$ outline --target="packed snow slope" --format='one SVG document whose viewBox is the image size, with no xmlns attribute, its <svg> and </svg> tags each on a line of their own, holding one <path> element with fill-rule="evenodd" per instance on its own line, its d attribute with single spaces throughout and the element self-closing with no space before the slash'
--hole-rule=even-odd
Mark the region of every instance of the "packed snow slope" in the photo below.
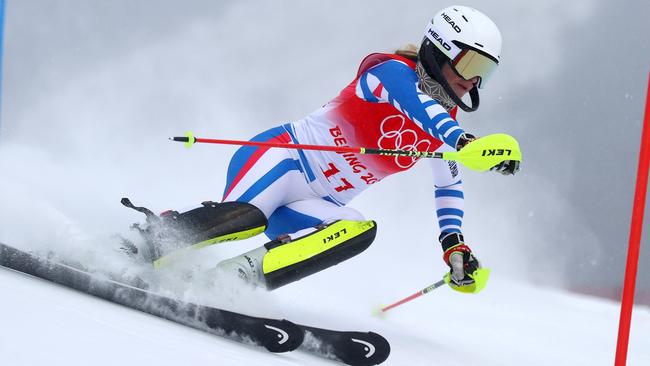
<svg viewBox="0 0 650 366">
<path fill-rule="evenodd" d="M 250 296 L 267 304 L 264 313 L 285 317 L 293 321 L 345 330 L 372 330 L 385 336 L 391 343 L 392 353 L 385 365 L 505 366 L 585 365 L 612 365 L 615 348 L 619 305 L 612 302 L 512 282 L 495 274 L 485 292 L 474 296 L 463 295 L 444 288 L 394 310 L 384 320 L 371 316 L 372 303 L 396 300 L 409 286 L 392 286 L 383 290 L 376 288 L 369 291 L 346 289 L 333 285 L 344 279 L 337 276 L 320 275 L 312 284 L 291 286 L 280 290 L 282 297 L 257 291 Z M 1 270 L 0 287 L 5 295 L 0 305 L 0 353 L 3 365 L 19 366 L 38 365 L 160 365 L 330 365 L 334 363 L 302 353 L 272 354 L 261 348 L 245 346 L 144 314 L 12 271 Z M 650 365 L 650 310 L 639 306 L 634 315 L 628 365 Z M 316 286 L 321 291 L 312 291 L 305 297 L 306 286 Z"/>
</svg>

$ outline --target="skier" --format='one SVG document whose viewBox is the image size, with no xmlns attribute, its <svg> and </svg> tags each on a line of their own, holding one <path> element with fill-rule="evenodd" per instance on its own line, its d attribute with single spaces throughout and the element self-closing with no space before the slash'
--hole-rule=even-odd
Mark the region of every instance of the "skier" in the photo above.
<svg viewBox="0 0 650 366">
<path fill-rule="evenodd" d="M 243 239 L 263 232 L 272 240 L 263 246 L 219 263 L 216 268 L 217 276 L 233 275 L 251 284 L 271 290 L 300 279 L 353 257 L 367 248 L 374 240 L 377 224 L 346 204 L 364 190 L 389 175 L 410 169 L 418 158 L 244 146 L 235 153 L 229 164 L 225 189 L 221 203 L 205 202 L 202 207 L 180 214 L 173 211 L 161 215 L 167 227 L 183 228 L 178 235 L 189 246 L 200 247 L 217 242 Z M 457 151 L 476 138 L 460 127 L 455 118 L 458 107 L 470 113 L 479 107 L 479 88 L 484 88 L 499 62 L 502 42 L 498 28 L 486 15 L 470 7 L 452 6 L 439 11 L 428 25 L 420 47 L 411 46 L 391 54 L 373 53 L 361 62 L 356 78 L 333 100 L 300 120 L 278 126 L 256 136 L 251 140 L 295 144 L 313 144 L 333 146 L 359 146 L 422 151 Z M 436 210 L 444 261 L 450 268 L 452 285 L 458 287 L 469 286 L 474 282 L 470 276 L 480 265 L 462 236 L 463 208 L 463 189 L 460 170 L 455 162 L 429 159 L 433 171 Z M 505 175 L 514 175 L 519 169 L 519 161 L 506 160 L 491 169 Z M 470 97 L 470 106 L 460 99 L 468 93 Z M 156 253 L 153 259 L 165 259 L 165 253 Z"/>
</svg>

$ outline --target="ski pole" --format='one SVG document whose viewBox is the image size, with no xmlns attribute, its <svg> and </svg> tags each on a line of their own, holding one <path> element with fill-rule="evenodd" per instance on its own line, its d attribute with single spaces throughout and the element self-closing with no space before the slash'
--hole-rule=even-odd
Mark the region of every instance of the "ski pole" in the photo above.
<svg viewBox="0 0 650 366">
<path fill-rule="evenodd" d="M 378 315 L 382 315 L 394 308 L 403 304 L 411 301 L 436 289 L 447 283 L 455 291 L 468 294 L 477 294 L 485 288 L 491 272 L 489 268 L 478 268 L 471 274 L 467 275 L 474 280 L 473 284 L 461 286 L 455 285 L 451 280 L 451 273 L 446 273 L 443 277 L 443 279 L 409 296 L 390 305 L 381 308 L 377 310 Z"/>
<path fill-rule="evenodd" d="M 186 147 L 191 147 L 196 143 L 202 143 L 236 145 L 307 150 L 329 151 L 340 153 L 352 153 L 391 156 L 407 156 L 421 158 L 433 158 L 457 161 L 470 169 L 477 171 L 486 171 L 506 160 L 522 161 L 521 152 L 517 141 L 511 136 L 504 134 L 495 134 L 486 136 L 473 141 L 457 152 L 434 152 L 410 150 L 385 149 L 358 147 L 313 145 L 233 140 L 199 138 L 188 132 L 184 137 L 170 137 L 171 141 L 184 142 Z"/>
<path fill-rule="evenodd" d="M 392 309 L 405 303 L 409 302 L 442 286 L 447 282 L 443 279 L 411 295 L 390 305 L 380 308 L 378 313 L 383 314 Z"/>
</svg>

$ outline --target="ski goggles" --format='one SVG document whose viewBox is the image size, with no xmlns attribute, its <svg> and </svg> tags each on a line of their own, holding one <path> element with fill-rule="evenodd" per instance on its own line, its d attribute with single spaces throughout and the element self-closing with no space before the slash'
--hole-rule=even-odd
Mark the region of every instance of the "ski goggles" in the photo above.
<svg viewBox="0 0 650 366">
<path fill-rule="evenodd" d="M 489 79 L 498 66 L 498 62 L 492 58 L 481 52 L 470 48 L 464 48 L 451 62 L 452 67 L 458 75 L 466 80 L 469 80 L 475 77 L 479 77 L 478 87 L 483 88 L 485 87 Z"/>
</svg>

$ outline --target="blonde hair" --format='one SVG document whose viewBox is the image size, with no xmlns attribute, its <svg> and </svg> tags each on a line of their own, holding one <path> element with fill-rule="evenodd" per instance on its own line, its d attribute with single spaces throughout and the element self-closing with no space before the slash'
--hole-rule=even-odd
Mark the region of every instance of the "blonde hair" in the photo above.
<svg viewBox="0 0 650 366">
<path fill-rule="evenodd" d="M 413 61 L 417 61 L 418 59 L 419 47 L 411 43 L 408 43 L 394 52 L 394 54 L 404 57 Z"/>
</svg>

